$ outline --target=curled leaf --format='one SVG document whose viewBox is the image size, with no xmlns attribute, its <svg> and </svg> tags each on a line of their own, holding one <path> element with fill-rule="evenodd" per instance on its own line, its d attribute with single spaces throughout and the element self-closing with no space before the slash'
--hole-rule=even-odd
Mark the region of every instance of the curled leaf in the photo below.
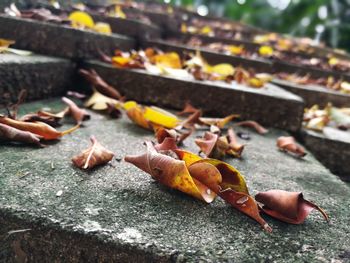
<svg viewBox="0 0 350 263">
<path fill-rule="evenodd" d="M 265 134 L 269 131 L 266 129 L 258 123 L 255 121 L 242 121 L 237 123 L 234 125 L 245 127 L 253 128 L 260 134 Z"/>
<path fill-rule="evenodd" d="M 96 88 L 96 90 L 106 96 L 117 100 L 122 99 L 121 95 L 117 89 L 109 85 L 98 75 L 96 71 L 92 69 L 88 70 L 80 69 L 79 71 L 80 75 L 84 77 L 88 82 Z"/>
<path fill-rule="evenodd" d="M 256 203 L 254 199 L 249 195 L 245 193 L 233 191 L 232 189 L 226 189 L 228 190 L 221 191 L 219 194 L 220 197 L 233 206 L 233 207 L 249 216 L 255 220 L 262 226 L 264 230 L 270 233 L 272 232 L 272 229 L 260 215 L 259 210 L 259 208 Z"/>
<path fill-rule="evenodd" d="M 198 138 L 194 141 L 199 147 L 204 154 L 208 157 L 220 159 L 224 157 L 227 154 L 237 158 L 241 157 L 242 151 L 243 153 L 244 146 L 237 141 L 235 134 L 231 127 L 228 131 L 227 135 L 219 136 L 211 132 L 206 132 L 203 138 Z"/>
<path fill-rule="evenodd" d="M 90 115 L 88 114 L 86 110 L 80 108 L 71 100 L 65 97 L 63 97 L 62 100 L 64 103 L 68 105 L 70 114 L 72 115 L 75 120 L 77 124 L 81 124 L 84 120 L 86 120 L 90 119 Z"/>
<path fill-rule="evenodd" d="M 165 139 L 169 137 L 174 139 L 178 145 L 182 144 L 183 141 L 187 138 L 193 133 L 194 129 L 192 129 L 185 131 L 181 131 L 173 129 L 166 129 L 162 127 L 159 127 L 156 131 L 155 135 L 157 139 L 158 143 L 162 143 Z"/>
<path fill-rule="evenodd" d="M 43 145 L 39 142 L 42 138 L 42 136 L 26 131 L 23 131 L 7 125 L 3 124 L 0 123 L 0 141 L 9 141 L 25 143 L 30 144 L 34 144 L 39 146 Z"/>
<path fill-rule="evenodd" d="M 182 115 L 192 114 L 200 110 L 198 109 L 193 106 L 188 102 L 187 101 L 182 111 L 177 113 L 177 115 L 183 116 Z"/>
<path fill-rule="evenodd" d="M 225 125 L 234 119 L 239 117 L 240 116 L 236 114 L 232 114 L 222 118 L 212 118 L 200 117 L 199 120 L 201 123 L 209 126 L 214 125 L 220 128 L 224 128 Z"/>
<path fill-rule="evenodd" d="M 292 153 L 299 157 L 302 157 L 306 155 L 304 148 L 297 144 L 293 136 L 282 136 L 277 139 L 277 146 L 280 150 Z"/>
<path fill-rule="evenodd" d="M 213 157 L 217 156 L 216 151 L 216 147 L 217 141 L 219 136 L 216 134 L 210 132 L 206 132 L 203 137 L 204 138 L 199 138 L 195 139 L 195 142 L 199 147 L 204 154 L 209 157 Z M 220 153 L 219 156 L 220 158 Z"/>
<path fill-rule="evenodd" d="M 129 101 L 124 103 L 124 108 L 126 111 L 128 117 L 134 122 L 143 128 L 151 130 L 155 130 L 160 127 L 169 128 L 171 129 L 177 127 L 180 121 L 176 116 L 169 112 L 157 107 L 152 106 L 150 107 L 146 106 L 144 107 L 140 105 L 133 101 Z"/>
<path fill-rule="evenodd" d="M 4 51 L 8 50 L 9 46 L 15 43 L 15 41 L 4 39 L 0 38 L 0 53 L 4 52 Z"/>
<path fill-rule="evenodd" d="M 330 221 L 327 215 L 320 207 L 313 203 L 304 199 L 302 192 L 289 192 L 281 190 L 268 190 L 270 191 L 258 193 L 255 198 L 256 200 L 264 205 L 262 209 L 265 213 L 275 218 L 288 223 L 293 224 L 302 224 L 311 211 L 315 209 L 317 210 L 322 214 L 326 221 Z"/>
<path fill-rule="evenodd" d="M 175 148 L 175 140 L 172 138 L 166 138 L 162 144 L 155 146 L 150 142 L 146 142 L 147 148 L 146 154 L 125 157 L 125 161 L 133 164 L 150 175 L 159 182 L 169 187 L 176 189 L 208 203 L 212 202 L 217 195 L 220 196 L 234 207 L 240 211 L 251 217 L 262 225 L 266 230 L 271 231 L 271 229 L 264 220 L 260 217 L 257 204 L 249 195 L 247 187 L 243 176 L 233 167 L 228 164 L 218 160 L 212 159 L 203 159 L 192 153 Z"/>
<path fill-rule="evenodd" d="M 115 105 L 116 107 L 121 104 L 120 103 L 118 100 L 108 97 L 95 90 L 94 89 L 94 93 L 91 96 L 84 104 L 84 106 L 90 108 L 94 110 L 106 110 L 110 107 L 107 105 Z"/>
<path fill-rule="evenodd" d="M 72 27 L 77 28 L 93 28 L 95 25 L 94 21 L 90 15 L 85 12 L 81 11 L 75 11 L 71 13 L 68 18 L 71 22 Z"/>
<path fill-rule="evenodd" d="M 43 139 L 48 140 L 54 140 L 59 138 L 74 131 L 80 127 L 80 125 L 77 125 L 73 127 L 72 128 L 62 132 L 55 129 L 49 125 L 45 123 L 41 122 L 26 122 L 12 119 L 4 116 L 0 116 L 0 123 L 10 126 L 23 131 L 27 131 L 32 133 L 43 137 Z"/>
<path fill-rule="evenodd" d="M 152 63 L 157 65 L 159 67 L 166 67 L 176 69 L 181 69 L 182 67 L 182 63 L 179 55 L 175 52 L 168 52 L 170 53 L 159 54 L 155 55 L 150 59 Z"/>
<path fill-rule="evenodd" d="M 162 184 L 174 189 L 176 189 L 208 203 L 212 202 L 216 196 L 210 189 L 194 178 L 192 178 L 188 170 L 184 161 L 176 159 L 165 154 L 159 153 L 152 144 L 151 142 L 146 142 L 147 149 L 147 153 L 137 156 L 126 156 L 125 161 L 133 164 L 142 170 L 148 173 L 156 180 Z"/>
<path fill-rule="evenodd" d="M 98 142 L 94 136 L 91 136 L 90 139 L 92 145 L 88 148 L 78 155 L 72 158 L 72 161 L 74 165 L 82 169 L 91 169 L 96 166 L 99 165 L 105 164 L 112 160 L 113 156 L 114 158 L 114 153 L 110 151 L 104 147 Z"/>
</svg>

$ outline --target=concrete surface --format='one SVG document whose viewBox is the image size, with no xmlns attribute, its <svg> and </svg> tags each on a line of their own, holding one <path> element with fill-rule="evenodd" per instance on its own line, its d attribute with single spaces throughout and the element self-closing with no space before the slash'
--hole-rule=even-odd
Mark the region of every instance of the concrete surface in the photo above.
<svg viewBox="0 0 350 263">
<path fill-rule="evenodd" d="M 240 114 L 242 118 L 255 120 L 263 124 L 293 131 L 297 131 L 300 127 L 304 110 L 304 104 L 301 98 L 274 85 L 268 83 L 264 88 L 254 88 L 234 82 L 230 84 L 224 82 L 214 81 L 200 81 L 181 79 L 181 77 L 159 76 L 148 72 L 144 70 L 120 69 L 108 64 L 96 61 L 87 61 L 83 67 L 95 69 L 97 73 L 111 85 L 117 88 L 120 92 L 128 98 L 147 103 L 151 103 L 165 107 L 171 107 L 177 109 L 182 109 L 186 101 L 190 101 L 194 106 L 199 107 L 207 114 L 218 116 L 225 116 L 233 113 Z"/>
<path fill-rule="evenodd" d="M 349 214 L 350 202 L 349 186 L 333 175 L 309 154 L 301 161 L 277 150 L 275 145 L 277 137 L 286 133 L 273 128 L 265 137 L 251 132 L 252 137 L 245 149 L 242 160 L 227 159 L 244 174 L 252 194 L 274 188 L 303 192 L 306 198 L 315 202 L 326 210 L 331 220 L 330 224 L 325 223 L 319 213 L 313 212 L 302 226 L 289 225 L 266 217 L 273 230 L 272 234 L 265 233 L 259 225 L 220 200 L 208 205 L 176 191 L 167 189 L 152 180 L 150 176 L 135 167 L 120 160 L 127 154 L 135 154 L 145 151 L 142 141 L 153 138 L 152 134 L 132 124 L 128 119 L 114 120 L 98 114 L 92 114 L 92 119 L 85 123 L 85 127 L 44 148 L 38 148 L 4 145 L 0 145 L 0 241 L 0 262 L 214 262 L 350 262 Z M 71 157 L 87 147 L 89 137 L 92 133 L 104 145 L 117 154 L 113 163 L 87 173 L 71 166 Z M 61 110 L 63 104 L 56 101 L 42 102 L 22 106 L 22 112 L 34 111 L 43 106 Z M 193 139 L 185 142 L 186 149 L 196 151 Z M 56 196 L 60 190 L 62 195 Z"/>
<path fill-rule="evenodd" d="M 22 56 L 11 54 L 0 54 L 0 97 L 6 93 L 10 94 L 11 99 L 15 101 L 21 89 L 26 89 L 28 93 L 27 100 L 41 99 L 61 95 L 63 94 L 65 90 L 72 88 L 71 86 L 75 72 L 75 64 L 67 60 L 38 55 Z"/>
</svg>

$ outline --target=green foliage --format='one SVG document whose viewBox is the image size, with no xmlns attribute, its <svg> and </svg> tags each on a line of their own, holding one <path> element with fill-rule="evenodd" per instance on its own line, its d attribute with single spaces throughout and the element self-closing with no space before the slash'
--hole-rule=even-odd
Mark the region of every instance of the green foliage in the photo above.
<svg viewBox="0 0 350 263">
<path fill-rule="evenodd" d="M 245 0 L 243 5 L 238 3 L 243 1 L 235 0 L 184 0 L 180 1 L 172 0 L 172 3 L 181 2 L 182 5 L 195 7 L 202 4 L 208 6 L 211 14 L 217 14 L 216 10 L 224 10 L 223 15 L 267 30 L 299 36 L 307 36 L 317 40 L 321 40 L 330 46 L 350 50 L 350 0 L 290 0 L 287 8 L 281 10 L 271 5 L 268 0 Z M 320 18 L 319 14 L 322 9 L 327 12 L 327 16 Z"/>
</svg>

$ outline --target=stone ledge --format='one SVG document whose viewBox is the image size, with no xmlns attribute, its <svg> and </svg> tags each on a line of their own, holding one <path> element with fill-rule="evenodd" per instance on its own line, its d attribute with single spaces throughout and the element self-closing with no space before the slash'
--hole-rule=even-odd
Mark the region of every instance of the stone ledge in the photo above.
<svg viewBox="0 0 350 263">
<path fill-rule="evenodd" d="M 285 129 L 295 131 L 299 129 L 301 124 L 304 107 L 302 99 L 295 95 L 277 87 L 271 84 L 267 84 L 266 88 L 261 89 L 251 88 L 243 85 L 235 84 L 230 85 L 226 83 L 222 82 L 198 81 L 184 80 L 176 78 L 154 75 L 142 70 L 135 70 L 119 69 L 107 64 L 95 61 L 85 62 L 85 67 L 95 69 L 107 82 L 116 87 L 127 97 L 144 103 L 148 103 L 180 109 L 184 106 L 184 101 L 191 101 L 195 106 L 200 107 L 208 114 L 222 116 L 234 113 L 241 114 L 242 119 L 252 119 L 266 125 Z M 202 93 L 204 96 L 197 96 Z"/>
<path fill-rule="evenodd" d="M 350 94 L 346 94 L 336 91 L 329 89 L 325 87 L 313 85 L 302 85 L 294 83 L 289 81 L 274 79 L 272 82 L 280 87 L 297 95 L 304 99 L 306 107 L 310 107 L 317 104 L 321 107 L 325 107 L 329 103 L 337 107 L 350 107 Z"/>
<path fill-rule="evenodd" d="M 203 48 L 193 48 L 189 46 L 173 44 L 166 41 L 160 40 L 149 40 L 142 42 L 143 48 L 152 47 L 156 47 L 164 51 L 174 51 L 180 54 L 184 54 L 184 51 L 194 53 L 199 50 L 201 54 L 210 64 L 229 63 L 235 66 L 241 66 L 246 69 L 252 68 L 259 73 L 265 72 L 267 73 L 271 73 L 273 69 L 272 68 L 272 62 L 267 60 L 261 59 L 246 58 L 239 56 L 229 55 L 213 51 Z"/>
<path fill-rule="evenodd" d="M 114 34 L 110 36 L 93 32 L 85 31 L 72 28 L 67 26 L 59 25 L 53 23 L 43 22 L 27 19 L 10 17 L 5 15 L 0 15 L 0 33 L 1 37 L 14 40 L 16 41 L 14 47 L 37 52 L 41 54 L 77 59 L 88 58 L 100 58 L 99 50 L 107 54 L 112 54 L 116 48 L 123 50 L 129 50 L 135 47 L 136 44 L 134 39 L 122 35 Z"/>
<path fill-rule="evenodd" d="M 7 248 L 0 256 L 2 262 L 12 255 L 44 262 L 60 261 L 83 262 L 110 261 L 129 262 L 134 259 L 140 262 L 197 262 L 201 260 L 208 262 L 312 262 L 349 261 L 348 233 L 349 229 L 348 220 L 350 201 L 349 186 L 330 173 L 310 153 L 302 160 L 296 159 L 277 150 L 275 144 L 276 138 L 286 133 L 272 129 L 265 137 L 251 132 L 252 139 L 246 147 L 242 160 L 226 159 L 244 174 L 252 194 L 274 188 L 295 191 L 303 191 L 306 198 L 315 202 L 324 208 L 331 217 L 331 225 L 326 224 L 318 213 L 312 213 L 303 225 L 290 225 L 267 218 L 274 230 L 272 234 L 263 233 L 259 225 L 220 200 L 208 205 L 176 191 L 167 189 L 154 182 L 148 175 L 122 160 L 86 173 L 71 166 L 71 157 L 87 147 L 88 137 L 93 133 L 100 142 L 115 152 L 118 159 L 128 154 L 135 154 L 145 151 L 142 141 L 153 138 L 152 134 L 132 124 L 127 119 L 113 120 L 93 112 L 91 121 L 74 133 L 62 138 L 60 142 L 40 149 L 28 147 L 0 146 L 0 221 L 1 237 L 7 236 L 8 231 L 29 228 L 33 230 L 11 235 L 2 246 Z M 64 108 L 63 104 L 56 100 L 24 105 L 21 112 L 33 111 L 45 105 L 57 110 Z M 192 138 L 185 142 L 186 150 L 197 151 Z M 59 198 L 55 195 L 60 189 L 64 192 Z"/>
<path fill-rule="evenodd" d="M 33 100 L 46 98 L 56 96 L 63 94 L 72 83 L 72 79 L 75 73 L 75 65 L 68 60 L 36 55 L 25 56 L 21 56 L 10 54 L 0 54 L 0 94 L 9 93 L 13 101 L 15 101 L 21 89 L 26 89 L 28 93 L 27 98 L 29 100 Z"/>
<path fill-rule="evenodd" d="M 330 139 L 326 137 L 321 133 L 313 131 L 307 130 L 302 130 L 302 138 L 306 147 L 314 154 L 316 158 L 332 172 L 342 177 L 345 181 L 350 181 L 350 143 L 345 142 L 340 140 L 336 140 Z"/>
</svg>

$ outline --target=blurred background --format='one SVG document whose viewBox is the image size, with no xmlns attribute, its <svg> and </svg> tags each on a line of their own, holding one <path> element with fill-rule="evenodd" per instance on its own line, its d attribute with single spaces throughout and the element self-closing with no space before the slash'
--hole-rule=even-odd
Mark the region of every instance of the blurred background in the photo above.
<svg viewBox="0 0 350 263">
<path fill-rule="evenodd" d="M 350 0 L 154 0 L 154 1 L 188 8 L 203 16 L 213 16 L 226 17 L 268 30 L 288 34 L 295 36 L 307 36 L 313 39 L 317 42 L 324 42 L 329 46 L 335 48 L 344 49 L 350 52 Z M 65 4 L 81 2 L 88 3 L 116 3 L 120 0 L 0 0 L 0 9 L 13 2 L 21 4 L 31 2 L 49 2 L 58 1 Z"/>
<path fill-rule="evenodd" d="M 189 8 L 201 15 L 206 16 L 208 15 L 229 17 L 234 20 L 238 20 L 264 29 L 297 36 L 307 36 L 313 39 L 317 42 L 324 42 L 329 46 L 350 51 L 350 0 L 163 0 L 158 2 L 168 3 L 173 5 L 182 6 Z"/>
</svg>

